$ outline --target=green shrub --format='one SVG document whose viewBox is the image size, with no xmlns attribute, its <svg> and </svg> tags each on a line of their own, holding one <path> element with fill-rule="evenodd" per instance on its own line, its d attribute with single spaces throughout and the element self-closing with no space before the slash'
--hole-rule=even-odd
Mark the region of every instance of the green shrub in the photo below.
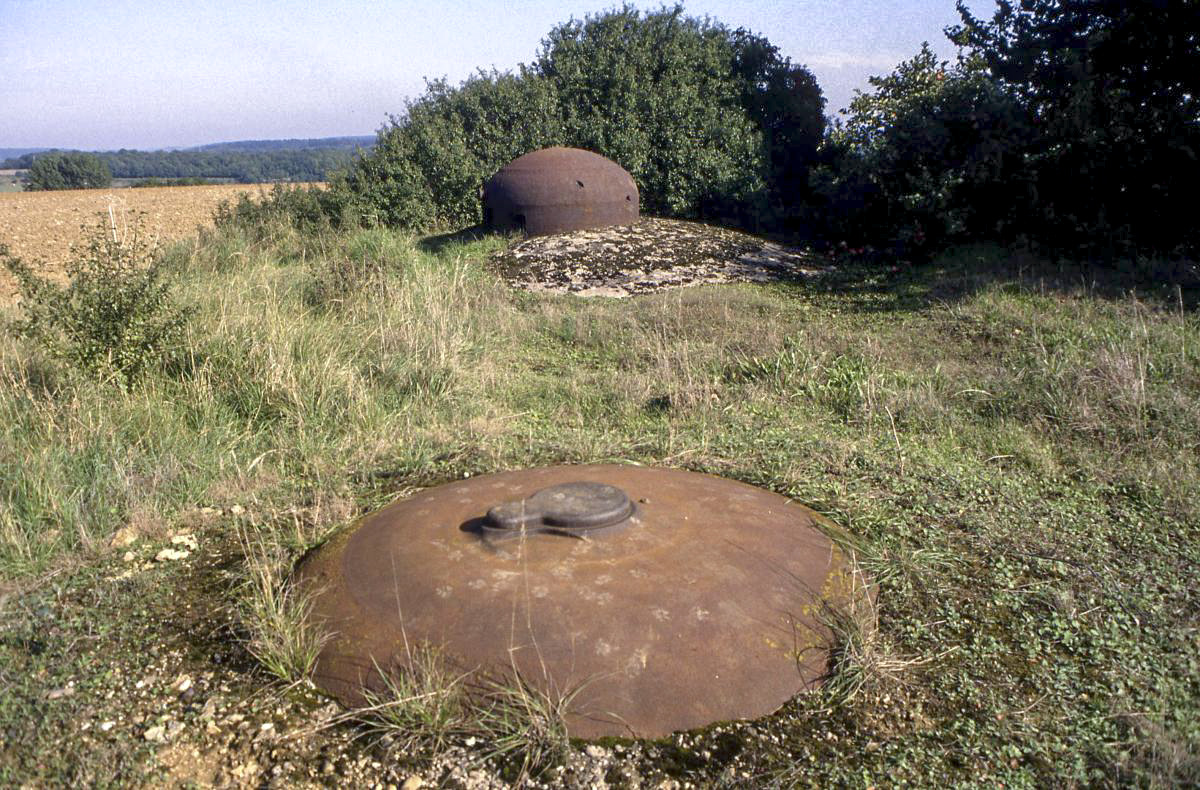
<svg viewBox="0 0 1200 790">
<path fill-rule="evenodd" d="M 638 183 L 643 210 L 653 214 L 713 218 L 733 223 L 768 224 L 777 215 L 792 213 L 807 194 L 807 171 L 823 131 L 823 99 L 810 72 L 784 58 L 765 39 L 709 21 L 683 16 L 682 6 L 646 13 L 626 7 L 558 25 L 548 35 L 535 62 L 512 73 L 480 72 L 454 88 L 442 80 L 429 82 L 426 92 L 380 133 L 374 150 L 357 161 L 347 177 L 347 186 L 368 215 L 387 225 L 411 229 L 466 226 L 481 221 L 480 185 L 498 169 L 518 156 L 551 145 L 573 146 L 601 153 L 629 171 Z"/>
<path fill-rule="evenodd" d="M 628 169 L 639 186 L 643 209 L 655 214 L 694 217 L 707 213 L 731 213 L 763 196 L 765 170 L 762 135 L 742 105 L 742 86 L 733 73 L 735 55 L 729 30 L 716 23 L 683 16 L 681 6 L 643 14 L 630 6 L 558 26 L 546 37 L 537 70 L 555 85 L 568 144 L 602 153 Z"/>
<path fill-rule="evenodd" d="M 818 197 L 811 215 L 822 234 L 835 241 L 892 245 L 903 258 L 958 241 L 1030 241 L 1058 256 L 1087 258 L 1112 263 L 1127 257 L 1148 268 L 1138 255 L 1190 256 L 1200 244 L 1190 198 L 1200 174 L 1200 81 L 1200 48 L 1195 47 L 1194 2 L 1060 2 L 1056 0 L 997 1 L 992 19 L 976 18 L 963 1 L 956 4 L 963 23 L 946 31 L 961 53 L 956 66 L 940 63 L 927 46 L 888 76 L 871 78 L 873 92 L 855 97 L 845 121 L 829 135 L 810 183 Z"/>
<path fill-rule="evenodd" d="M 270 191 L 255 199 L 244 193 L 239 196 L 237 202 L 222 201 L 213 216 L 217 227 L 234 227 L 260 234 L 274 225 L 282 224 L 305 232 L 312 232 L 335 228 L 353 227 L 361 223 L 349 192 L 336 180 L 327 188 L 311 186 L 304 187 L 275 184 Z"/>
<path fill-rule="evenodd" d="M 826 129 L 825 100 L 813 74 L 804 67 L 794 64 L 766 39 L 738 29 L 729 37 L 733 50 L 733 75 L 740 88 L 742 106 L 761 134 L 766 175 L 768 208 L 758 207 L 764 224 L 769 227 L 791 231 L 799 230 L 804 222 L 805 209 L 810 200 L 809 172 L 818 160 L 818 150 Z"/>
<path fill-rule="evenodd" d="M 850 105 L 846 122 L 833 129 L 822 151 L 824 162 L 812 172 L 812 186 L 819 199 L 813 206 L 817 224 L 828 238 L 891 246 L 907 258 L 950 242 L 1002 234 L 1023 224 L 1023 212 L 1030 202 L 1030 186 L 1022 178 L 1022 148 L 1031 131 L 1015 99 L 991 80 L 977 60 L 948 67 L 924 44 L 918 55 L 898 65 L 889 77 L 871 77 L 872 94 L 859 93 Z"/>
<path fill-rule="evenodd" d="M 161 362 L 181 334 L 187 314 L 176 305 L 170 296 L 170 284 L 164 281 L 165 263 L 139 232 L 140 223 L 136 223 L 126 239 L 118 239 L 100 224 L 91 230 L 67 267 L 69 282 L 64 286 L 36 275 L 29 266 L 0 247 L 0 258 L 19 283 L 21 318 L 11 324 L 9 330 L 38 344 L 51 355 L 82 372 L 103 376 L 116 375 L 124 385 L 129 385 L 150 367 Z"/>
<path fill-rule="evenodd" d="M 391 226 L 413 229 L 460 227 L 477 223 L 483 218 L 478 194 L 483 182 L 508 161 L 532 150 L 565 142 L 553 85 L 524 67 L 516 74 L 478 72 L 455 89 L 443 80 L 428 82 L 426 94 L 408 106 L 403 118 L 393 118 L 390 126 L 380 132 L 374 151 L 358 160 L 347 178 L 347 187 L 362 203 L 369 218 Z"/>
<path fill-rule="evenodd" d="M 37 156 L 32 163 L 25 189 L 30 191 L 96 188 L 102 188 L 110 186 L 112 182 L 112 174 L 108 165 L 100 158 L 94 155 L 81 152 L 53 152 Z"/>
<path fill-rule="evenodd" d="M 1200 172 L 1200 63 L 1196 4 L 1190 0 L 1064 3 L 1053 0 L 1023 0 L 1019 3 L 997 2 L 991 19 L 974 17 L 964 1 L 957 4 L 962 24 L 946 31 L 955 43 L 982 61 L 995 81 L 1016 96 L 1038 130 L 1019 153 L 1037 187 L 1034 211 L 1030 212 L 1029 232 L 1055 251 L 1107 260 L 1140 250 L 1160 253 L 1182 252 L 1194 255 L 1200 246 L 1192 198 Z"/>
</svg>

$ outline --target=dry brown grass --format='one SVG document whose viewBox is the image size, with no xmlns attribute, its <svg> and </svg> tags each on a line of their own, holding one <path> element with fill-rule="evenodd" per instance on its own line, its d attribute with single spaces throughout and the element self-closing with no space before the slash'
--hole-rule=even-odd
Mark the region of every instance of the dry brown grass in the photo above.
<svg viewBox="0 0 1200 790">
<path fill-rule="evenodd" d="M 8 246 L 12 254 L 41 270 L 52 273 L 60 272 L 69 258 L 71 246 L 83 240 L 82 228 L 109 221 L 109 208 L 119 230 L 134 214 L 145 213 L 143 231 L 160 242 L 169 242 L 194 236 L 198 227 L 211 226 L 214 210 L 223 201 L 235 201 L 242 192 L 256 195 L 263 188 L 259 185 L 232 184 L 200 186 L 0 193 L 0 243 Z M 8 272 L 0 269 L 0 303 L 10 300 L 16 292 L 15 284 Z"/>
</svg>

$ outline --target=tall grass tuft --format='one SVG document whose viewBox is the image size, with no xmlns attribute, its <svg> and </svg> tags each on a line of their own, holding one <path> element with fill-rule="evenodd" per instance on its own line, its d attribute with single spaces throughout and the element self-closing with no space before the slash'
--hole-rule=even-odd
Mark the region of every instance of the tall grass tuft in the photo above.
<svg viewBox="0 0 1200 790">
<path fill-rule="evenodd" d="M 487 681 L 477 725 L 490 749 L 489 756 L 513 761 L 518 785 L 562 763 L 569 751 L 570 744 L 566 716 L 581 687 L 558 693 L 542 689 L 530 682 L 515 669 L 509 677 Z"/>
<path fill-rule="evenodd" d="M 377 669 L 383 684 L 379 691 L 368 690 L 366 704 L 348 713 L 347 718 L 358 723 L 371 733 L 389 736 L 396 748 L 407 754 L 418 753 L 434 759 L 471 732 L 474 725 L 474 710 L 467 683 L 468 675 L 451 668 L 439 650 L 427 644 L 407 645 L 404 666 L 393 669 Z"/>
<path fill-rule="evenodd" d="M 309 680 L 321 649 L 331 636 L 310 618 L 314 591 L 303 590 L 291 583 L 292 557 L 280 542 L 264 535 L 261 529 L 245 526 L 237 530 L 244 557 L 243 576 L 235 593 L 237 619 L 247 632 L 246 647 L 253 656 L 270 674 L 287 683 L 299 683 Z"/>
<path fill-rule="evenodd" d="M 0 339 L 0 574 L 25 575 L 74 552 L 103 550 L 110 535 L 136 518 L 167 525 L 180 513 L 204 504 L 279 507 L 343 497 L 349 481 L 380 469 L 420 469 L 432 465 L 431 438 L 476 409 L 494 374 L 482 350 L 511 336 L 511 308 L 491 277 L 466 256 L 446 257 L 419 251 L 408 236 L 375 229 L 327 235 L 318 244 L 291 231 L 263 239 L 237 226 L 213 231 L 190 251 L 174 247 L 167 267 L 155 270 L 157 287 L 169 288 L 169 316 L 187 311 L 162 359 L 108 354 L 88 358 L 102 376 L 80 376 L 70 357 L 77 334 L 62 330 L 48 347 L 11 333 Z M 304 298 L 305 273 L 318 264 L 296 252 L 330 261 L 356 257 L 382 261 L 378 280 L 335 311 L 313 309 Z M 110 362 L 133 360 L 125 375 L 104 375 Z M 0 307 L 0 318 L 19 318 L 21 308 Z M 89 300 L 100 299 L 99 280 L 89 280 Z M 79 303 L 63 297 L 52 300 L 66 311 Z M 148 270 L 128 270 L 134 280 Z"/>
</svg>

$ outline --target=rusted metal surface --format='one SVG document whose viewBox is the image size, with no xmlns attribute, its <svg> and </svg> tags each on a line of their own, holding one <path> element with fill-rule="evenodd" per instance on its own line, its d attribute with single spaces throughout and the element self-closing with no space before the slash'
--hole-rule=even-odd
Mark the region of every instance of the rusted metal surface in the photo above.
<svg viewBox="0 0 1200 790">
<path fill-rule="evenodd" d="M 655 737 L 721 720 L 761 717 L 816 682 L 827 668 L 829 635 L 818 617 L 823 606 L 842 606 L 851 592 L 850 572 L 841 553 L 815 525 L 821 517 L 785 497 L 735 481 L 678 470 L 613 465 L 547 467 L 478 477 L 426 490 L 366 516 L 307 559 L 297 575 L 316 596 L 312 615 L 335 635 L 320 655 L 315 682 L 351 705 L 363 702 L 363 689 L 379 685 L 378 671 L 404 667 L 409 645 L 425 643 L 442 648 L 448 660 L 464 670 L 503 675 L 519 670 L 524 679 L 553 695 L 581 687 L 567 720 L 573 737 L 617 735 Z M 568 528 L 524 533 L 515 539 L 492 541 L 487 532 L 521 520 L 489 519 L 489 512 L 540 496 L 538 524 L 546 524 L 545 489 L 577 481 L 604 485 L 627 495 L 633 510 L 627 518 L 594 535 Z M 597 487 L 600 510 L 619 506 L 619 497 Z"/>
<path fill-rule="evenodd" d="M 496 173 L 483 186 L 484 223 L 497 230 L 522 229 L 530 235 L 541 235 L 635 223 L 639 216 L 639 197 L 637 188 L 630 174 L 611 160 L 587 150 L 562 147 L 552 147 L 528 153 L 514 160 Z"/>
</svg>

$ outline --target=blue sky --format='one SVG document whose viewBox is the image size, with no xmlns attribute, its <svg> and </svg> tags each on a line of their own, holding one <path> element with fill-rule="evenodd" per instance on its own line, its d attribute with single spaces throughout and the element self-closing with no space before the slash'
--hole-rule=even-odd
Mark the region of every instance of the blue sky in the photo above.
<svg viewBox="0 0 1200 790">
<path fill-rule="evenodd" d="M 506 70 L 535 58 L 541 39 L 556 24 L 615 6 L 604 0 L 512 0 L 373 2 L 363 0 L 227 2 L 212 0 L 111 0 L 96 2 L 57 0 L 0 0 L 0 147 L 39 146 L 88 149 L 176 147 L 239 139 L 298 138 L 371 134 L 423 90 L 425 76 L 460 81 L 478 67 Z M 870 75 L 888 73 L 927 39 L 944 58 L 956 54 L 941 30 L 958 19 L 951 0 L 695 0 L 684 3 L 688 15 L 713 17 L 731 27 L 744 27 L 765 36 L 787 56 L 811 68 L 829 101 L 828 113 L 845 105 Z M 972 0 L 973 10 L 990 14 L 991 0 Z M 657 8 L 661 4 L 637 2 L 638 8 Z"/>
</svg>

